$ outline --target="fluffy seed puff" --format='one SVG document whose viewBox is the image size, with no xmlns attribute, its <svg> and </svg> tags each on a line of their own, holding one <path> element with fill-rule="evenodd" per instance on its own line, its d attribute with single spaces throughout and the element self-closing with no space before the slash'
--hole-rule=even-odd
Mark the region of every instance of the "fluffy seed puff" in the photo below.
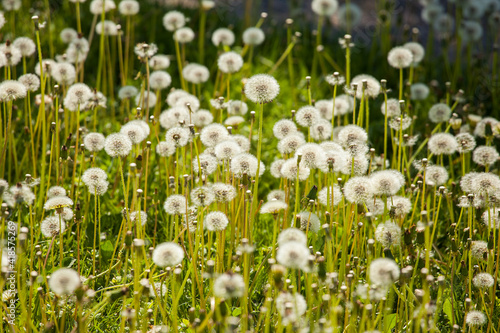
<svg viewBox="0 0 500 333">
<path fill-rule="evenodd" d="M 274 199 L 272 200 L 267 202 L 262 205 L 260 211 L 261 214 L 271 214 L 275 215 L 279 213 L 280 211 L 285 210 L 289 207 L 288 206 L 284 201 Z"/>
<path fill-rule="evenodd" d="M 330 16 L 334 14 L 337 10 L 338 8 L 338 1 L 336 0 L 313 0 L 311 6 L 314 13 L 321 16 Z"/>
<path fill-rule="evenodd" d="M 64 219 L 63 220 L 61 216 L 61 220 L 58 216 L 48 216 L 42 221 L 40 225 L 40 229 L 42 233 L 42 235 L 48 238 L 52 238 L 58 235 L 61 231 L 62 234 L 65 230 L 66 225 Z"/>
<path fill-rule="evenodd" d="M 245 173 L 250 177 L 255 177 L 257 172 L 258 165 L 258 161 L 256 157 L 251 154 L 247 153 L 243 153 L 238 155 L 237 155 L 232 159 L 230 164 L 231 170 L 236 177 L 241 178 Z M 264 171 L 263 162 L 261 162 L 260 171 L 259 169 L 260 176 Z"/>
<path fill-rule="evenodd" d="M 495 163 L 498 159 L 499 158 L 499 154 L 497 150 L 493 147 L 489 146 L 479 146 L 474 150 L 473 155 L 473 161 L 477 164 L 483 166 L 490 166 Z"/>
<path fill-rule="evenodd" d="M 319 217 L 315 214 L 311 212 L 305 211 L 298 213 L 295 218 L 297 223 L 300 224 L 300 230 L 316 233 L 319 231 L 320 227 L 320 221 Z"/>
<path fill-rule="evenodd" d="M 326 206 L 330 205 L 330 207 L 334 207 L 338 205 L 342 199 L 342 193 L 340 187 L 336 184 L 332 185 L 334 186 L 325 187 L 318 192 L 318 199 L 321 204 L 325 206 Z"/>
<path fill-rule="evenodd" d="M 95 152 L 99 151 L 103 149 L 105 144 L 105 138 L 103 134 L 95 132 L 91 133 L 87 133 L 83 139 L 84 145 L 87 150 L 91 152 Z"/>
<path fill-rule="evenodd" d="M 281 232 L 278 236 L 277 243 L 281 246 L 288 242 L 294 242 L 299 243 L 305 246 L 307 245 L 307 238 L 304 232 L 300 229 L 291 227 L 286 229 Z"/>
<path fill-rule="evenodd" d="M 119 133 L 114 133 L 107 136 L 105 140 L 105 144 L 104 148 L 107 154 L 113 157 L 122 157 L 127 156 L 130 152 L 132 148 L 132 142 L 127 135 Z"/>
<path fill-rule="evenodd" d="M 244 86 L 244 92 L 247 98 L 255 103 L 259 104 L 268 103 L 275 99 L 279 93 L 280 87 L 278 81 L 273 77 L 267 74 L 256 74 L 249 78 L 246 82 Z"/>
<path fill-rule="evenodd" d="M 278 142 L 278 147 L 277 147 L 281 154 L 287 154 L 294 153 L 298 148 L 304 144 L 305 144 L 305 140 L 302 134 L 298 132 L 296 132 L 288 135 Z"/>
<path fill-rule="evenodd" d="M 360 203 L 365 202 L 373 197 L 374 191 L 374 187 L 371 178 L 360 176 L 350 178 L 345 184 L 344 187 L 344 194 L 346 198 L 349 202 L 356 203 Z"/>
<path fill-rule="evenodd" d="M 488 288 L 492 287 L 494 283 L 494 279 L 491 274 L 487 273 L 480 273 L 473 277 L 473 283 L 476 288 Z"/>
<path fill-rule="evenodd" d="M 379 224 L 376 229 L 375 234 L 375 239 L 382 244 L 383 248 L 388 248 L 392 246 L 400 246 L 401 238 L 401 233 L 402 235 L 401 229 L 398 224 L 388 221 L 387 222 Z"/>
<path fill-rule="evenodd" d="M 291 180 L 296 180 L 297 176 L 297 170 L 298 172 L 298 177 L 299 181 L 303 181 L 308 178 L 310 173 L 310 169 L 301 162 L 298 166 L 298 161 L 296 157 L 289 159 L 284 162 L 281 169 L 281 173 L 284 178 Z"/>
<path fill-rule="evenodd" d="M 302 126 L 305 127 L 310 127 L 318 121 L 319 121 L 321 117 L 318 109 L 312 106 L 302 106 L 297 112 L 295 118 L 297 123 Z"/>
<path fill-rule="evenodd" d="M 60 268 L 52 273 L 48 282 L 50 288 L 56 295 L 61 296 L 67 296 L 73 294 L 77 288 L 81 286 L 81 281 L 80 277 L 76 271 L 72 269 L 68 268 Z"/>
<path fill-rule="evenodd" d="M 230 273 L 224 273 L 215 279 L 213 287 L 214 295 L 219 298 L 228 299 L 241 297 L 244 295 L 245 287 L 245 283 L 243 278 L 241 275 Z"/>
<path fill-rule="evenodd" d="M 186 22 L 186 20 L 185 15 L 178 11 L 173 11 L 167 12 L 163 17 L 162 21 L 164 26 L 166 30 L 170 31 L 174 31 L 184 26 Z"/>
<path fill-rule="evenodd" d="M 224 73 L 235 73 L 237 72 L 242 68 L 243 64 L 243 58 L 238 53 L 231 51 L 227 52 L 220 55 L 217 62 L 219 70 Z"/>
<path fill-rule="evenodd" d="M 191 134 L 189 129 L 188 128 L 180 127 L 173 127 L 167 131 L 165 138 L 167 143 L 172 143 L 176 147 L 181 147 L 186 146 L 189 141 L 191 138 Z"/>
<path fill-rule="evenodd" d="M 187 27 L 184 27 L 180 28 L 175 31 L 173 36 L 174 40 L 175 40 L 181 44 L 185 44 L 190 42 L 194 40 L 195 36 L 194 32 L 191 28 Z"/>
<path fill-rule="evenodd" d="M 165 242 L 158 245 L 153 251 L 152 255 L 152 259 L 155 264 L 160 267 L 172 267 L 177 265 L 181 263 L 184 257 L 184 252 L 181 246 L 176 243 L 170 242 Z"/>
<path fill-rule="evenodd" d="M 454 136 L 448 133 L 436 133 L 429 138 L 428 144 L 428 148 L 432 154 L 437 155 L 449 155 L 455 153 L 458 147 L 458 144 Z"/>
<path fill-rule="evenodd" d="M 234 43 L 235 39 L 235 37 L 234 33 L 230 30 L 226 28 L 218 28 L 213 32 L 211 40 L 212 42 L 215 46 L 219 46 L 220 44 L 228 46 L 230 46 Z"/>
<path fill-rule="evenodd" d="M 263 43 L 265 39 L 265 35 L 262 29 L 255 27 L 251 27 L 246 29 L 243 33 L 242 39 L 244 44 L 253 45 L 259 45 Z"/>
<path fill-rule="evenodd" d="M 390 285 L 399 279 L 400 273 L 400 269 L 394 260 L 387 258 L 378 258 L 373 261 L 370 265 L 369 270 L 369 274 L 370 282 L 374 284 L 385 286 Z"/>
<path fill-rule="evenodd" d="M 467 313 L 466 318 L 465 316 L 465 321 L 468 326 L 477 327 L 484 325 L 488 321 L 487 317 L 484 313 L 480 311 L 475 310 Z"/>
<path fill-rule="evenodd" d="M 389 65 L 395 68 L 400 69 L 409 67 L 412 64 L 413 60 L 413 54 L 408 48 L 402 47 L 395 47 L 389 51 L 387 58 Z"/>
<path fill-rule="evenodd" d="M 49 198 L 45 203 L 44 206 L 45 211 L 46 210 L 59 210 L 65 207 L 69 207 L 73 205 L 73 200 L 66 196 L 57 196 Z"/>
<path fill-rule="evenodd" d="M 215 147 L 219 143 L 228 139 L 229 133 L 226 128 L 222 125 L 217 123 L 213 123 L 203 128 L 200 134 L 200 139 L 203 144 L 208 147 Z"/>
<path fill-rule="evenodd" d="M 229 221 L 227 217 L 223 212 L 217 211 L 212 211 L 206 215 L 204 222 L 204 226 L 207 230 L 215 232 L 220 231 L 222 231 L 226 229 L 229 223 Z"/>
<path fill-rule="evenodd" d="M 164 209 L 167 214 L 174 215 L 181 215 L 186 213 L 186 209 L 187 205 L 185 197 L 181 195 L 175 194 L 174 195 L 170 195 L 166 200 L 164 204 Z"/>
<path fill-rule="evenodd" d="M 306 266 L 308 262 L 308 258 L 310 254 L 309 250 L 305 244 L 294 241 L 290 241 L 280 245 L 276 253 L 276 260 L 282 265 L 288 268 L 298 269 L 302 269 Z"/>
<path fill-rule="evenodd" d="M 378 195 L 382 195 L 391 196 L 396 194 L 404 184 L 404 176 L 399 171 L 393 170 L 383 170 L 374 172 L 370 176 L 374 190 L 374 194 Z"/>
<path fill-rule="evenodd" d="M 13 80 L 7 80 L 0 83 L 0 100 L 3 101 L 10 101 L 18 99 L 23 98 L 26 96 L 27 92 L 25 85 L 17 81 Z"/>
<path fill-rule="evenodd" d="M 363 95 L 363 90 L 366 97 L 376 98 L 380 94 L 381 90 L 381 86 L 378 80 L 372 76 L 365 74 L 361 74 L 356 76 L 351 80 L 351 84 L 356 83 L 358 88 L 354 91 L 356 98 L 361 99 Z M 367 85 L 364 90 L 363 87 L 363 81 L 366 81 Z"/>
<path fill-rule="evenodd" d="M 442 103 L 437 103 L 439 104 L 435 104 L 429 109 L 428 116 L 430 121 L 434 123 L 438 123 L 447 121 L 450 119 L 451 115 L 452 112 L 450 107 L 446 104 Z"/>
</svg>

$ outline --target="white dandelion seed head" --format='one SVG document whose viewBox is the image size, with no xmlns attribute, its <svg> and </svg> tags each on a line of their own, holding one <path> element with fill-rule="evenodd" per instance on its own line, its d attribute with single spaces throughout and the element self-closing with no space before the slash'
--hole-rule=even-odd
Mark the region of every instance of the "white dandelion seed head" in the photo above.
<svg viewBox="0 0 500 333">
<path fill-rule="evenodd" d="M 423 46 L 420 43 L 416 42 L 408 42 L 403 45 L 403 47 L 409 50 L 412 54 L 413 58 L 412 60 L 413 64 L 417 64 L 421 62 L 423 59 L 425 55 L 425 50 Z"/>
<path fill-rule="evenodd" d="M 242 153 L 232 158 L 230 166 L 231 170 L 236 178 L 241 178 L 245 174 L 251 177 L 255 177 L 257 173 L 258 164 L 258 160 L 254 155 L 247 153 Z M 261 163 L 259 173 L 263 173 L 264 170 L 262 162 Z"/>
<path fill-rule="evenodd" d="M 85 171 L 82 176 L 81 179 L 84 184 L 88 186 L 91 185 L 107 180 L 107 175 L 105 171 L 99 168 L 95 167 L 94 168 L 90 168 Z"/>
<path fill-rule="evenodd" d="M 456 135 L 455 134 L 455 139 L 457 142 L 457 151 L 460 153 L 466 153 L 472 151 L 476 147 L 476 143 L 475 139 L 470 133 L 466 132 L 462 133 L 460 133 Z"/>
<path fill-rule="evenodd" d="M 425 181 L 427 185 L 434 186 L 438 186 L 443 185 L 447 182 L 449 177 L 448 172 L 444 167 L 433 165 L 426 167 L 425 172 Z"/>
<path fill-rule="evenodd" d="M 170 65 L 170 59 L 167 55 L 161 54 L 156 54 L 150 58 L 149 63 L 150 67 L 154 70 L 163 70 L 169 67 Z"/>
<path fill-rule="evenodd" d="M 87 185 L 88 189 L 88 190 L 91 195 L 100 196 L 104 195 L 107 191 L 109 186 L 109 182 L 105 180 L 103 180 L 96 183 L 94 183 Z"/>
<path fill-rule="evenodd" d="M 63 221 L 71 221 L 73 218 L 74 214 L 72 209 L 68 207 L 64 207 L 59 213 L 59 211 L 55 211 L 55 216 L 57 217 L 60 215 Z M 64 228 L 63 231 L 64 233 Z"/>
<path fill-rule="evenodd" d="M 404 113 L 403 117 L 400 116 L 391 118 L 390 122 L 389 120 L 389 125 L 393 130 L 398 131 L 403 130 L 403 131 L 409 128 L 412 123 L 412 118 Z"/>
<path fill-rule="evenodd" d="M 376 198 L 372 199 L 371 199 L 366 202 L 366 206 L 369 212 L 374 216 L 382 215 L 384 212 L 385 207 L 382 199 L 374 197 Z"/>
<path fill-rule="evenodd" d="M 153 251 L 152 255 L 152 259 L 155 264 L 160 267 L 173 267 L 181 263 L 184 257 L 184 252 L 181 246 L 176 243 L 170 242 L 165 242 L 156 246 L 156 247 Z"/>
<path fill-rule="evenodd" d="M 330 186 L 322 188 L 318 193 L 318 199 L 321 204 L 325 206 L 335 207 L 339 204 L 343 197 L 342 192 L 340 188 L 337 184 L 332 185 L 334 186 Z"/>
<path fill-rule="evenodd" d="M 68 207 L 73 205 L 73 200 L 66 196 L 56 196 L 50 198 L 45 202 L 44 207 L 45 210 L 50 210 L 59 209 L 64 207 Z"/>
<path fill-rule="evenodd" d="M 138 144 L 142 142 L 147 136 L 145 132 L 144 131 L 143 127 L 137 124 L 132 124 L 128 123 L 128 124 L 123 125 L 120 130 L 120 133 L 125 135 L 129 138 L 133 145 L 134 144 Z"/>
<path fill-rule="evenodd" d="M 402 173 L 396 170 L 386 170 L 376 171 L 370 175 L 373 184 L 374 190 L 375 195 L 382 195 L 391 196 L 396 194 L 401 188 L 404 184 L 405 179 Z"/>
<path fill-rule="evenodd" d="M 130 213 L 130 220 L 134 223 L 138 223 L 140 222 L 143 227 L 147 222 L 148 218 L 148 217 L 147 213 L 144 211 L 134 211 Z"/>
<path fill-rule="evenodd" d="M 288 268 L 297 269 L 303 269 L 307 265 L 310 252 L 307 246 L 303 243 L 295 241 L 287 241 L 285 242 L 280 242 L 276 254 L 276 260 L 282 265 Z"/>
<path fill-rule="evenodd" d="M 28 37 L 18 37 L 12 42 L 13 46 L 14 46 L 20 50 L 22 56 L 26 57 L 30 57 L 31 56 L 35 53 L 36 49 L 36 45 L 32 39 Z"/>
<path fill-rule="evenodd" d="M 488 135 L 486 128 L 489 127 L 490 129 L 494 129 L 497 125 L 498 124 L 498 120 L 494 118 L 490 117 L 485 117 L 478 122 L 474 130 L 474 135 L 484 138 Z M 495 136 L 499 137 L 498 136 L 498 133 L 494 132 Z"/>
<path fill-rule="evenodd" d="M 279 201 L 285 201 L 286 197 L 285 192 L 282 190 L 273 190 L 268 193 L 267 198 L 268 201 L 276 200 Z"/>
<path fill-rule="evenodd" d="M 274 100 L 277 96 L 279 94 L 280 88 L 278 81 L 270 75 L 266 74 L 256 74 L 249 78 L 246 82 L 244 86 L 244 92 L 247 98 L 253 102 L 259 104 L 268 103 Z"/>
<path fill-rule="evenodd" d="M 399 116 L 401 115 L 401 111 L 400 104 L 399 100 L 395 98 L 391 98 L 387 100 L 387 103 L 383 102 L 381 106 L 381 111 L 384 116 L 387 108 L 387 116 L 390 117 L 394 117 Z"/>
<path fill-rule="evenodd" d="M 402 236 L 401 228 L 397 224 L 390 221 L 387 221 L 378 225 L 375 231 L 375 239 L 380 243 L 381 243 L 384 248 L 389 248 L 392 246 L 399 247 L 401 242 L 401 234 Z"/>
<path fill-rule="evenodd" d="M 187 27 L 183 27 L 176 30 L 173 35 L 174 40 L 178 41 L 180 44 L 184 44 L 189 43 L 193 41 L 195 37 L 195 33 L 194 32 L 191 28 Z"/>
<path fill-rule="evenodd" d="M 161 141 L 157 144 L 156 148 L 156 152 L 159 156 L 164 157 L 172 156 L 175 152 L 176 151 L 176 147 L 174 143 L 173 142 Z"/>
<path fill-rule="evenodd" d="M 224 122 L 224 125 L 228 126 L 232 126 L 234 128 L 238 128 L 238 126 L 244 122 L 245 122 L 245 119 L 243 117 L 239 116 L 230 116 L 232 117 L 228 117 Z"/>
<path fill-rule="evenodd" d="M 270 166 L 270 172 L 272 176 L 276 178 L 280 178 L 283 177 L 282 172 L 281 174 L 281 169 L 286 160 L 282 159 L 279 159 L 274 161 L 273 161 Z"/>
<path fill-rule="evenodd" d="M 27 93 L 27 89 L 24 84 L 18 81 L 12 80 L 4 80 L 0 85 L 0 101 L 4 101 L 4 102 L 16 100 L 21 98 L 25 98 Z"/>
<path fill-rule="evenodd" d="M 165 136 L 167 144 L 168 143 L 172 143 L 177 147 L 182 147 L 187 145 L 191 138 L 191 133 L 189 129 L 184 127 L 173 127 L 168 130 Z"/>
<path fill-rule="evenodd" d="M 114 133 L 107 136 L 105 140 L 105 144 L 104 148 L 107 154 L 113 157 L 122 157 L 127 156 L 130 152 L 132 148 L 132 142 L 127 135 L 120 133 Z"/>
<path fill-rule="evenodd" d="M 69 44 L 67 49 L 65 53 L 67 62 L 74 63 L 81 63 L 86 60 L 90 47 L 89 42 L 84 38 L 78 35 L 77 38 L 73 39 Z"/>
<path fill-rule="evenodd" d="M 451 109 L 447 104 L 441 103 L 437 103 L 432 106 L 429 110 L 428 115 L 430 121 L 434 123 L 447 122 L 450 118 L 452 113 Z"/>
<path fill-rule="evenodd" d="M 259 45 L 263 43 L 265 39 L 265 35 L 262 29 L 255 27 L 249 27 L 244 31 L 242 37 L 244 45 L 245 44 L 252 45 L 254 46 Z"/>
<path fill-rule="evenodd" d="M 150 88 L 154 90 L 162 90 L 167 88 L 171 83 L 171 75 L 164 71 L 158 70 L 159 71 L 154 71 L 150 74 L 149 78 Z"/>
<path fill-rule="evenodd" d="M 344 151 L 341 145 L 333 141 L 325 141 L 319 144 L 321 148 L 327 152 L 330 151 L 344 152 Z"/>
<path fill-rule="evenodd" d="M 240 54 L 237 53 L 232 51 L 229 51 L 224 53 L 220 55 L 217 62 L 219 70 L 224 73 L 235 73 L 239 71 L 242 67 L 244 62 L 243 59 Z"/>
<path fill-rule="evenodd" d="M 472 241 L 471 243 L 471 247 L 470 249 L 472 257 L 479 260 L 484 260 L 487 256 L 489 252 L 488 245 L 488 243 L 484 241 Z"/>
<path fill-rule="evenodd" d="M 80 83 L 75 83 L 69 87 L 63 102 L 65 108 L 66 108 L 70 111 L 74 112 L 78 110 L 79 107 L 81 111 L 85 104 L 93 95 L 91 90 L 86 84 Z"/>
<path fill-rule="evenodd" d="M 168 196 L 164 204 L 164 209 L 167 214 L 174 215 L 181 215 L 186 213 L 186 211 L 187 203 L 185 197 L 181 195 L 173 194 L 175 195 L 172 195 Z"/>
<path fill-rule="evenodd" d="M 328 120 L 324 119 L 320 119 L 310 127 L 311 132 L 311 136 L 314 140 L 321 141 L 328 140 L 331 136 L 331 134 L 333 129 L 331 124 Z"/>
<path fill-rule="evenodd" d="M 413 55 L 412 51 L 408 48 L 400 46 L 398 46 L 391 49 L 388 54 L 387 59 L 390 66 L 399 69 L 406 68 L 410 66 L 412 64 L 413 60 Z"/>
<path fill-rule="evenodd" d="M 366 131 L 362 128 L 356 125 L 347 125 L 340 130 L 338 134 L 338 140 L 341 145 L 345 148 L 349 147 L 350 145 L 357 144 L 366 144 L 368 137 Z"/>
<path fill-rule="evenodd" d="M 461 22 L 461 25 L 458 30 L 461 37 L 465 45 L 470 43 L 479 41 L 483 35 L 483 30 L 482 26 L 480 22 L 472 21 L 465 21 L 465 20 Z"/>
<path fill-rule="evenodd" d="M 483 325 L 487 323 L 487 317 L 483 312 L 475 310 L 468 312 L 465 318 L 465 320 L 466 324 L 470 327 L 478 327 Z"/>
<path fill-rule="evenodd" d="M 118 94 L 119 99 L 122 100 L 134 98 L 138 93 L 138 89 L 136 87 L 132 86 L 124 86 L 119 89 Z"/>
<path fill-rule="evenodd" d="M 118 29 L 117 24 L 112 21 L 108 20 L 103 21 L 105 22 L 98 22 L 95 28 L 96 33 L 100 35 L 102 34 L 108 36 L 116 36 L 118 33 Z"/>
<path fill-rule="evenodd" d="M 174 10 L 166 13 L 163 17 L 162 21 L 164 26 L 166 30 L 170 31 L 174 31 L 185 26 L 186 22 L 186 19 L 183 13 Z"/>
<path fill-rule="evenodd" d="M 215 197 L 215 201 L 218 202 L 230 202 L 236 198 L 237 194 L 237 192 L 234 186 L 230 184 L 220 183 L 221 182 L 212 184 L 212 189 Z"/>
<path fill-rule="evenodd" d="M 263 214 L 277 214 L 282 211 L 287 209 L 288 205 L 283 201 L 278 200 L 274 199 L 265 203 L 261 206 L 260 213 Z"/>
<path fill-rule="evenodd" d="M 213 33 L 211 39 L 212 43 L 216 46 L 222 45 L 226 46 L 230 46 L 234 44 L 235 38 L 235 37 L 234 33 L 230 30 L 226 28 L 217 28 Z"/>
<path fill-rule="evenodd" d="M 79 288 L 81 284 L 81 280 L 79 274 L 74 270 L 70 268 L 60 268 L 53 272 L 50 276 L 48 283 L 50 288 L 56 295 L 61 296 L 65 296 L 73 294 L 77 288 Z"/>
<path fill-rule="evenodd" d="M 70 85 L 74 83 L 76 79 L 76 71 L 75 66 L 69 63 L 65 62 L 59 62 L 54 64 L 51 68 L 51 76 L 57 82 L 62 85 Z"/>
<path fill-rule="evenodd" d="M 329 100 L 323 99 L 324 100 L 319 100 L 314 103 L 314 107 L 319 110 L 320 116 L 320 117 L 327 120 L 331 120 L 334 111 L 334 107 L 333 100 Z"/>
<path fill-rule="evenodd" d="M 121 15 L 128 16 L 132 16 L 138 14 L 140 7 L 139 2 L 135 0 L 121 0 L 118 6 L 118 9 Z"/>
<path fill-rule="evenodd" d="M 143 130 L 147 137 L 150 133 L 150 128 L 147 122 L 143 120 L 139 119 L 135 119 L 128 122 L 125 124 L 127 125 L 131 124 L 140 126 Z"/>
<path fill-rule="evenodd" d="M 494 164 L 498 159 L 499 158 L 499 154 L 495 147 L 487 146 L 478 146 L 473 152 L 473 156 L 472 158 L 475 163 L 482 166 L 490 166 Z"/>
<path fill-rule="evenodd" d="M 4 10 L 9 11 L 16 11 L 20 9 L 22 4 L 22 1 L 20 0 L 2 0 L 2 5 Z"/>
<path fill-rule="evenodd" d="M 500 208 L 490 208 L 483 212 L 483 213 L 481 217 L 482 219 L 483 224 L 490 228 L 499 229 L 500 227 Z"/>
<path fill-rule="evenodd" d="M 335 107 L 334 116 L 338 116 L 353 112 L 354 103 L 354 99 L 353 97 L 346 94 L 342 94 L 342 95 L 337 96 L 335 100 Z"/>
<path fill-rule="evenodd" d="M 231 139 L 238 143 L 243 153 L 244 152 L 249 152 L 250 148 L 250 143 L 249 138 L 240 134 L 234 134 L 230 136 Z"/>
<path fill-rule="evenodd" d="M 453 135 L 448 133 L 436 133 L 429 138 L 428 144 L 428 148 L 432 154 L 437 155 L 450 155 L 456 152 L 457 148 L 458 148 L 458 144 Z"/>
<path fill-rule="evenodd" d="M 351 79 L 351 84 L 357 84 L 357 89 L 355 92 L 356 98 L 361 99 L 363 95 L 363 81 L 367 81 L 367 86 L 364 90 L 366 98 L 367 97 L 375 98 L 379 95 L 381 91 L 381 87 L 380 83 L 377 79 L 372 76 L 365 74 L 360 74 Z"/>
<path fill-rule="evenodd" d="M 244 115 L 248 112 L 248 105 L 244 102 L 240 100 L 230 100 L 227 104 L 227 111 L 229 115 L 243 116 Z"/>
<path fill-rule="evenodd" d="M 52 238 L 58 235 L 60 231 L 64 232 L 66 224 L 65 223 L 64 219 L 59 219 L 59 217 L 57 216 L 48 216 L 41 222 L 40 227 L 41 232 L 43 236 L 48 238 Z"/>
<path fill-rule="evenodd" d="M 490 194 L 498 192 L 500 189 L 500 179 L 498 175 L 491 173 L 478 173 L 470 178 L 471 182 L 470 187 L 471 192 L 475 194 Z"/>
<path fill-rule="evenodd" d="M 189 110 L 184 106 L 175 106 L 171 108 L 162 112 L 159 117 L 159 123 L 163 128 L 168 129 L 175 127 L 179 127 L 181 123 L 185 126 L 189 123 Z"/>
<path fill-rule="evenodd" d="M 426 84 L 422 83 L 415 83 L 410 86 L 410 99 L 413 100 L 425 100 L 429 96 L 430 90 L 428 86 Z"/>
<path fill-rule="evenodd" d="M 296 112 L 295 119 L 298 124 L 304 127 L 309 127 L 316 123 L 321 118 L 320 113 L 318 109 L 312 106 L 307 105 L 302 107 Z"/>
<path fill-rule="evenodd" d="M 320 159 L 316 161 L 317 168 L 321 170 L 321 171 L 325 173 L 329 173 L 344 172 L 348 167 L 347 165 L 349 161 L 352 165 L 352 159 L 349 154 L 342 150 L 326 150 L 324 154 Z M 355 163 L 355 169 L 357 166 L 355 161 Z"/>
<path fill-rule="evenodd" d="M 92 0 L 90 4 L 90 12 L 95 15 L 101 15 L 103 8 L 105 13 L 106 13 L 116 8 L 116 5 L 113 0 Z"/>
<path fill-rule="evenodd" d="M 51 187 L 50 187 L 47 193 L 47 197 L 49 198 L 61 196 L 66 196 L 66 190 L 61 186 L 53 186 Z"/>
<path fill-rule="evenodd" d="M 242 153 L 241 148 L 235 141 L 230 140 L 226 140 L 219 143 L 215 146 L 214 151 L 217 158 L 222 161 L 228 161 L 238 154 Z"/>
<path fill-rule="evenodd" d="M 315 14 L 322 16 L 330 16 L 334 14 L 337 11 L 338 7 L 338 1 L 336 0 L 313 0 L 311 4 L 312 9 Z"/>
<path fill-rule="evenodd" d="M 21 60 L 23 56 L 20 49 L 14 45 L 12 44 L 7 45 L 5 42 L 4 44 L 0 44 L 0 53 L 2 53 L 5 57 L 5 58 L 7 65 L 12 66 L 16 66 Z"/>
<path fill-rule="evenodd" d="M 274 124 L 273 129 L 273 133 L 276 138 L 280 140 L 281 140 L 288 136 L 297 132 L 297 127 L 294 122 L 288 119 L 281 119 Z"/>
<path fill-rule="evenodd" d="M 210 175 L 217 170 L 218 162 L 216 157 L 212 155 L 207 153 L 204 153 L 199 155 L 199 160 L 202 174 L 207 176 Z M 192 164 L 193 170 L 194 172 L 198 174 L 200 172 L 197 158 L 193 158 Z"/>
<path fill-rule="evenodd" d="M 298 172 L 298 177 L 299 181 L 303 181 L 307 179 L 309 177 L 310 173 L 310 169 L 301 162 L 299 166 L 297 164 L 297 158 L 295 157 L 290 159 L 289 159 L 284 162 L 281 169 L 281 174 L 282 174 L 284 178 L 295 181 L 297 177 L 297 170 Z"/>
<path fill-rule="evenodd" d="M 205 82 L 209 79 L 210 75 L 210 73 L 207 67 L 196 63 L 189 63 L 191 64 L 187 64 L 183 69 L 183 73 L 182 71 L 184 77 L 188 82 L 196 84 L 200 84 Z"/>
<path fill-rule="evenodd" d="M 297 159 L 298 155 L 302 155 L 301 163 L 309 168 L 316 168 L 317 164 L 317 161 L 321 159 L 325 153 L 323 149 L 317 144 L 313 143 L 307 143 L 300 146 L 296 151 L 295 156 Z"/>
<path fill-rule="evenodd" d="M 207 147 L 214 147 L 220 142 L 228 140 L 229 136 L 229 132 L 227 130 L 223 125 L 217 123 L 213 123 L 201 129 L 200 138 L 201 142 Z"/>
<path fill-rule="evenodd" d="M 222 231 L 226 229 L 229 223 L 229 221 L 227 217 L 223 212 L 217 211 L 212 211 L 205 216 L 204 225 L 205 228 L 209 231 L 215 232 L 220 231 Z"/>
<path fill-rule="evenodd" d="M 203 109 L 200 109 L 192 115 L 192 120 L 195 126 L 199 128 L 201 128 L 210 124 L 213 123 L 214 118 L 211 112 L 207 110 Z"/>
<path fill-rule="evenodd" d="M 389 199 L 388 197 L 387 201 L 387 205 L 389 209 L 394 209 L 394 213 L 396 218 L 402 218 L 408 214 L 411 211 L 412 207 L 412 203 L 410 199 L 405 197 L 399 196 L 393 196 L 393 197 Z"/>
<path fill-rule="evenodd" d="M 292 222 L 295 222 L 298 218 L 298 223 L 300 223 L 300 226 L 299 226 L 301 230 L 316 233 L 319 231 L 321 225 L 319 217 L 315 214 L 311 212 L 305 211 L 301 211 L 303 212 L 298 213 L 296 217 L 294 218 Z"/>
<path fill-rule="evenodd" d="M 342 4 L 339 8 L 336 14 L 339 26 L 346 30 L 348 26 L 352 27 L 356 27 L 361 21 L 362 15 L 363 15 L 362 11 L 360 7 L 354 3 L 350 3 L 349 6 Z"/>
<path fill-rule="evenodd" d="M 488 273 L 480 273 L 473 277 L 473 283 L 476 288 L 480 288 L 481 289 L 486 288 L 490 288 L 492 287 L 494 283 L 494 279 L 492 275 Z"/>
<path fill-rule="evenodd" d="M 371 178 L 362 176 L 351 177 L 345 184 L 344 187 L 344 195 L 346 199 L 350 202 L 355 203 L 360 203 L 365 202 L 369 200 L 373 197 L 374 193 L 374 186 L 372 182 Z"/>
<path fill-rule="evenodd" d="M 290 324 L 294 324 L 298 322 L 302 316 L 306 313 L 307 309 L 307 303 L 305 299 L 301 294 L 297 293 L 291 294 L 287 292 L 281 292 L 276 299 L 276 307 L 281 316 L 282 324 L 286 326 Z"/>
<path fill-rule="evenodd" d="M 38 76 L 37 75 L 28 73 L 23 75 L 18 78 L 18 81 L 23 84 L 26 88 L 27 91 L 33 92 L 38 90 L 40 86 L 40 80 Z"/>
<path fill-rule="evenodd" d="M 213 287 L 213 291 L 215 296 L 220 298 L 227 299 L 243 297 L 245 293 L 245 282 L 242 276 L 237 274 L 229 273 L 224 273 L 215 279 Z"/>
<path fill-rule="evenodd" d="M 154 107 L 156 105 L 157 101 L 156 95 L 151 91 L 148 93 L 149 92 L 145 91 L 142 97 L 141 94 L 137 94 L 135 98 L 135 102 L 136 106 L 140 107 L 145 109 L 146 107 L 150 109 Z"/>
<path fill-rule="evenodd" d="M 400 269 L 394 260 L 387 258 L 379 258 L 372 261 L 369 268 L 369 274 L 370 282 L 379 285 L 386 286 L 390 285 L 399 279 L 400 273 Z"/>
<path fill-rule="evenodd" d="M 190 196 L 192 204 L 197 207 L 206 206 L 208 206 L 215 201 L 215 195 L 213 190 L 210 186 L 206 185 L 204 186 L 200 186 L 195 188 L 191 190 Z"/>
</svg>

